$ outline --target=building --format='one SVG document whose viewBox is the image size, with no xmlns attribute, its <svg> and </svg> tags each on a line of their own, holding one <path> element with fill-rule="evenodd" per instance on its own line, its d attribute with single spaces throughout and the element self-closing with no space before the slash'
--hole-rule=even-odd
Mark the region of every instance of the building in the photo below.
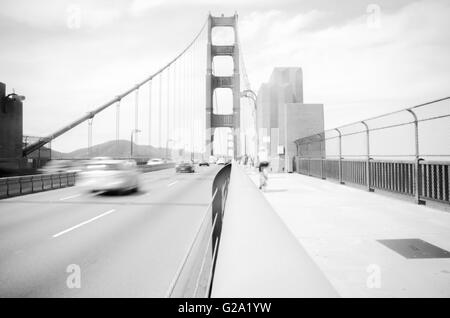
<svg viewBox="0 0 450 318">
<path fill-rule="evenodd" d="M 6 171 L 13 171 L 22 167 L 24 163 L 22 156 L 22 141 L 23 119 L 23 107 L 21 97 L 14 94 L 6 95 L 6 86 L 4 83 L 0 83 L 0 174 L 2 174 Z"/>
<path fill-rule="evenodd" d="M 297 153 L 297 147 L 295 140 L 317 133 L 323 132 L 324 126 L 324 117 L 323 104 L 318 104 L 304 103 L 303 98 L 303 77 L 301 68 L 297 67 L 279 67 L 274 69 L 268 82 L 261 85 L 258 92 L 257 105 L 257 124 L 259 135 L 259 140 L 258 155 L 260 160 L 269 160 L 273 171 L 292 171 L 292 162 L 294 157 Z"/>
</svg>

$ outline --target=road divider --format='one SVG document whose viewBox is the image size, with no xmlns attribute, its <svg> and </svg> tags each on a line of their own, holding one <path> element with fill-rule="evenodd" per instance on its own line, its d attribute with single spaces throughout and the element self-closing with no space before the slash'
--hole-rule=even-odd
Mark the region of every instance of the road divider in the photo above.
<svg viewBox="0 0 450 318">
<path fill-rule="evenodd" d="M 222 223 L 224 215 L 224 208 L 227 197 L 229 180 L 230 180 L 231 164 L 223 167 L 214 178 L 212 189 L 212 199 L 205 212 L 204 217 L 197 231 L 193 240 L 189 246 L 166 293 L 166 297 L 187 298 L 205 298 L 210 297 L 212 283 L 214 278 L 215 263 L 219 247 Z"/>
<path fill-rule="evenodd" d="M 261 192 L 239 166 L 233 165 L 228 197 L 225 207 L 226 215 L 222 229 L 219 251 L 212 289 L 212 297 L 237 298 L 258 297 L 262 298 L 287 297 L 338 297 L 337 293 L 320 269 L 314 262 L 297 239 L 290 231 L 266 200 Z M 301 212 L 301 207 L 293 207 Z"/>
<path fill-rule="evenodd" d="M 56 189 L 73 186 L 75 184 L 76 174 L 75 172 L 63 172 L 65 173 L 46 174 L 22 176 L 2 178 L 0 178 L 0 199 L 10 197 Z"/>
</svg>

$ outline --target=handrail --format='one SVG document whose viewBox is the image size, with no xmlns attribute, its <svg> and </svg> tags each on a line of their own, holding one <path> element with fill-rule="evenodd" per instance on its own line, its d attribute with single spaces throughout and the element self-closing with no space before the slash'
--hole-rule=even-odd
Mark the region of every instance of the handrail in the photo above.
<svg viewBox="0 0 450 318">
<path fill-rule="evenodd" d="M 411 113 L 413 109 L 415 109 L 433 104 L 450 99 L 450 97 L 445 97 L 418 105 L 379 115 L 362 120 L 357 121 L 346 124 L 322 131 L 321 134 L 334 131 L 332 130 L 340 129 L 356 125 L 362 122 L 366 122 L 396 114 L 407 112 Z M 396 124 L 388 125 L 369 129 L 371 132 L 386 129 L 408 125 L 422 122 L 432 120 L 450 117 L 450 114 L 443 114 L 445 115 L 433 116 L 428 118 L 416 119 L 413 121 L 409 121 Z M 367 132 L 365 130 L 356 130 L 358 131 L 347 133 L 342 133 L 340 137 L 350 136 Z M 301 141 L 306 140 L 317 135 L 318 134 L 313 134 L 296 140 L 296 144 L 302 144 Z M 324 141 L 339 138 L 339 136 L 331 136 L 319 141 Z M 312 142 L 319 142 L 317 141 L 309 141 Z"/>
</svg>

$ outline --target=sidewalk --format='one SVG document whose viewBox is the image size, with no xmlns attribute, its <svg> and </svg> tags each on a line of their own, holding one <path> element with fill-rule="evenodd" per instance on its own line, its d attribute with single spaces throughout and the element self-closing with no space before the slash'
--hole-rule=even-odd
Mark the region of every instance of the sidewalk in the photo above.
<svg viewBox="0 0 450 318">
<path fill-rule="evenodd" d="M 380 194 L 373 193 L 328 181 L 293 173 L 295 174 L 270 174 L 265 197 L 342 297 L 450 297 L 450 254 L 440 251 L 444 258 L 407 258 L 377 241 L 391 239 L 420 239 L 450 252 L 450 213 Z M 246 172 L 255 184 L 260 182 L 256 171 L 247 169 Z M 417 251 L 417 245 L 406 244 L 406 250 Z"/>
</svg>

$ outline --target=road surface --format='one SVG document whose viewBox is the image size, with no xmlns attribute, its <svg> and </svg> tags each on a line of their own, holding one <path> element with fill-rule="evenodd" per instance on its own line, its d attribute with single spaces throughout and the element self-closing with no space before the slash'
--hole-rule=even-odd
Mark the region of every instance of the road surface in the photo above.
<svg viewBox="0 0 450 318">
<path fill-rule="evenodd" d="M 198 168 L 195 174 L 176 174 L 174 168 L 142 174 L 142 186 L 139 193 L 127 195 L 102 195 L 86 193 L 75 187 L 67 188 L 32 194 L 0 201 L 0 297 L 164 297 L 167 290 L 201 222 L 211 198 L 212 181 L 220 168 L 214 166 Z"/>
</svg>

